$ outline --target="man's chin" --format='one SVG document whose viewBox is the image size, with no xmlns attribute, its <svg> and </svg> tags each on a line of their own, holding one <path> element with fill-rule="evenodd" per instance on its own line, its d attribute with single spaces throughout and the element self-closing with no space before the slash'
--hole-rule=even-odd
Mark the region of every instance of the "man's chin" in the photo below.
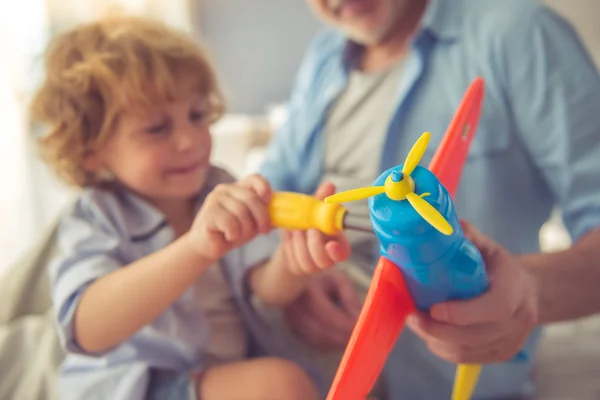
<svg viewBox="0 0 600 400">
<path fill-rule="evenodd" d="M 348 38 L 354 42 L 360 45 L 365 46 L 374 46 L 379 44 L 383 41 L 384 37 L 383 32 L 379 31 L 370 31 L 354 29 L 345 29 L 344 31 Z"/>
</svg>

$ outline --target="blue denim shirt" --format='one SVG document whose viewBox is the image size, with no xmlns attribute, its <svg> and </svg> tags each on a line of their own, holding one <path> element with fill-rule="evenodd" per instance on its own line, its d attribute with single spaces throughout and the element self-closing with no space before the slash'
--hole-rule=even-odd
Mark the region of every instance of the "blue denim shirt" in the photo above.
<svg viewBox="0 0 600 400">
<path fill-rule="evenodd" d="M 95 280 L 165 247 L 173 240 L 173 231 L 160 212 L 137 196 L 123 189 L 105 190 L 91 188 L 85 190 L 61 219 L 58 234 L 58 250 L 49 267 L 53 299 L 60 339 L 68 354 L 61 368 L 59 382 L 60 400 L 128 400 L 145 399 L 150 368 L 182 372 L 201 370 L 209 333 L 203 312 L 191 288 L 157 318 L 124 342 L 101 354 L 89 354 L 76 343 L 73 330 L 73 316 L 82 294 Z M 278 241 L 274 235 L 262 235 L 247 245 L 228 253 L 220 262 L 246 323 L 255 354 L 267 354 L 289 358 L 284 347 L 270 333 L 268 327 L 252 309 L 244 278 L 248 269 L 270 256 Z M 209 174 L 204 192 L 199 199 L 198 207 L 207 193 L 218 184 L 233 179 L 222 170 L 213 167 Z"/>
<path fill-rule="evenodd" d="M 419 29 L 412 41 L 404 72 L 397 88 L 395 114 L 390 122 L 379 171 L 402 163 L 413 143 L 426 130 L 433 135 L 421 165 L 428 165 L 469 84 L 479 75 L 485 79 L 486 91 L 480 124 L 469 153 L 455 201 L 457 214 L 516 254 L 539 251 L 539 230 L 554 207 L 560 207 L 565 225 L 574 240 L 600 224 L 600 80 L 596 69 L 571 26 L 547 7 L 530 0 L 430 0 Z M 310 45 L 300 68 L 289 104 L 289 117 L 272 141 L 260 171 L 277 189 L 312 193 L 322 180 L 324 157 L 323 126 L 330 106 L 347 84 L 349 71 L 357 58 L 357 48 L 339 33 L 325 29 Z M 449 398 L 455 367 L 433 356 L 419 339 L 406 329 L 390 356 L 385 372 L 392 400 Z M 533 354 L 540 333 L 536 330 L 525 347 L 530 359 L 485 366 L 474 398 L 487 398 L 531 393 L 530 377 Z"/>
</svg>

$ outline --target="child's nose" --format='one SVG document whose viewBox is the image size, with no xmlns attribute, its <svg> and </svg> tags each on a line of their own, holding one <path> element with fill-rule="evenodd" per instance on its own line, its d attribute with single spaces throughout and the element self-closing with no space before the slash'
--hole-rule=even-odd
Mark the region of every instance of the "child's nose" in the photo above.
<svg viewBox="0 0 600 400">
<path fill-rule="evenodd" d="M 182 151 L 190 150 L 194 146 L 195 138 L 198 135 L 191 129 L 182 129 L 176 136 L 176 144 L 177 150 Z"/>
</svg>

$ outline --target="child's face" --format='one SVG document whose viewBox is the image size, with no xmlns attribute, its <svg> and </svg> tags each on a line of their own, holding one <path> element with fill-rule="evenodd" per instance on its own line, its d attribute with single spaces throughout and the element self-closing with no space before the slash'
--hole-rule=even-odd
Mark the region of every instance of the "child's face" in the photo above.
<svg viewBox="0 0 600 400">
<path fill-rule="evenodd" d="M 203 186 L 209 166 L 211 147 L 211 137 L 209 129 L 209 119 L 203 97 L 196 94 L 183 96 L 174 102 L 162 104 L 150 110 L 134 109 L 126 110 L 120 117 L 118 125 L 99 156 L 100 164 L 111 172 L 120 183 L 139 194 L 152 200 L 169 199 L 184 199 L 196 195 Z"/>
</svg>

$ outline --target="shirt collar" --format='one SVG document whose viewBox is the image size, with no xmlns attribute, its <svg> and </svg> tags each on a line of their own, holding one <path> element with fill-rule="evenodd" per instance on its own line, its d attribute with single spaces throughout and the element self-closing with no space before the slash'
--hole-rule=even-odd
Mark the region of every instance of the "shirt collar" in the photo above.
<svg viewBox="0 0 600 400">
<path fill-rule="evenodd" d="M 167 225 L 166 219 L 160 211 L 150 203 L 138 195 L 124 188 L 118 189 L 123 206 L 123 216 L 126 230 L 132 240 L 136 241 L 145 239 L 151 237 L 161 229 Z"/>
<path fill-rule="evenodd" d="M 456 38 L 460 32 L 460 28 L 462 23 L 461 18 L 462 14 L 461 9 L 461 1 L 457 0 L 429 0 L 427 7 L 421 21 L 421 31 L 430 31 L 438 40 L 451 40 Z"/>
</svg>

